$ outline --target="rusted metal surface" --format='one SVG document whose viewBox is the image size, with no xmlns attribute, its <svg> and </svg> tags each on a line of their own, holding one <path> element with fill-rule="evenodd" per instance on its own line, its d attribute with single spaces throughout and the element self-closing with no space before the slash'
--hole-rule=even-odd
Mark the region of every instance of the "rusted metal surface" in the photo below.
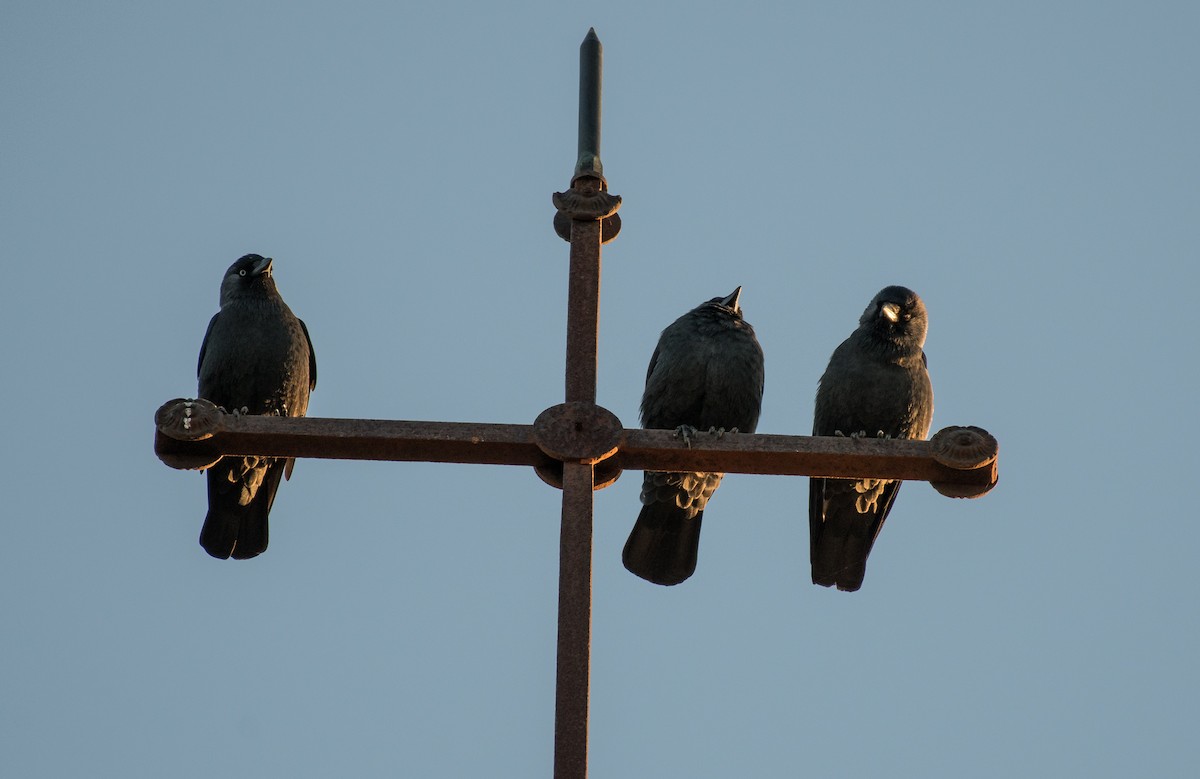
<svg viewBox="0 0 1200 779">
<path fill-rule="evenodd" d="M 621 470 L 709 471 L 844 478 L 874 477 L 929 481 L 937 485 L 962 485 L 965 498 L 995 483 L 997 474 L 996 440 L 982 431 L 971 435 L 971 428 L 946 428 L 929 441 L 750 434 L 696 435 L 689 449 L 672 431 L 615 428 L 620 421 L 600 407 L 578 402 L 550 408 L 539 417 L 544 428 L 540 436 L 536 425 L 242 416 L 221 413 L 203 422 L 202 440 L 179 440 L 197 435 L 182 428 L 180 407 L 189 401 L 199 408 L 208 402 L 179 399 L 162 406 L 155 442 L 155 453 L 172 467 L 196 468 L 213 464 L 222 455 L 246 455 L 524 465 L 538 468 L 549 483 L 561 487 L 562 461 L 598 462 L 597 488 L 613 483 Z M 939 460 L 935 442 L 941 437 L 958 441 L 955 468 Z"/>
<path fill-rule="evenodd" d="M 593 513 L 593 467 L 587 464 L 567 463 L 564 467 L 564 485 L 560 539 L 560 551 L 554 769 L 555 779 L 582 779 L 587 773 L 588 710 L 589 704 Z"/>
<path fill-rule="evenodd" d="M 198 445 L 193 442 L 205 441 L 224 428 L 224 411 L 206 399 L 177 398 L 163 404 L 155 413 L 156 430 L 155 451 L 162 461 L 171 467 L 183 470 L 204 470 L 215 464 L 223 455 L 219 448 L 211 444 Z M 179 442 L 191 442 L 181 447 Z"/>
<path fill-rule="evenodd" d="M 184 456 L 201 460 L 211 455 L 213 463 L 222 455 L 249 455 L 335 459 L 442 462 L 542 466 L 554 461 L 535 444 L 532 425 L 345 419 L 308 417 L 298 418 L 220 414 L 215 427 L 205 439 L 197 441 L 179 440 L 180 430 L 160 426 L 156 429 L 155 452 L 167 464 L 179 468 L 172 461 Z"/>
<path fill-rule="evenodd" d="M 933 457 L 937 462 L 954 470 L 987 472 L 990 478 L 987 484 L 952 482 L 939 478 L 930 478 L 931 484 L 939 493 L 952 498 L 980 498 L 996 485 L 998 478 L 998 469 L 997 465 L 999 446 L 997 439 L 982 428 L 971 426 L 945 428 L 939 431 L 929 441 Z"/>
<path fill-rule="evenodd" d="M 892 439 L 795 436 L 760 434 L 726 434 L 720 438 L 700 433 L 693 437 L 691 448 L 687 448 L 672 431 L 626 429 L 615 460 L 623 470 L 702 471 L 813 476 L 832 478 L 858 478 L 869 477 L 928 481 L 941 484 L 957 484 L 972 488 L 986 488 L 995 483 L 997 476 L 996 455 L 982 456 L 971 466 L 952 467 L 938 461 L 932 441 Z M 965 428 L 947 428 L 958 432 Z"/>
<path fill-rule="evenodd" d="M 600 158 L 600 127 L 602 48 L 593 28 L 580 46 L 579 156 L 570 192 L 553 196 L 557 210 L 556 231 L 562 236 L 568 218 L 570 246 L 565 388 L 565 404 L 543 412 L 536 424 L 536 437 L 543 450 L 561 460 L 563 495 L 560 546 L 554 772 L 555 779 L 585 779 L 587 772 L 587 744 L 589 704 L 593 498 L 597 478 L 593 463 L 610 459 L 620 439 L 620 423 L 614 415 L 596 406 L 601 254 L 607 220 L 610 241 L 621 226 L 615 214 L 621 199 L 608 194 Z M 610 484 L 621 473 L 610 466 L 602 481 Z"/>
<path fill-rule="evenodd" d="M 973 469 L 994 462 L 998 457 L 999 442 L 991 434 L 979 427 L 950 427 L 941 429 L 930 439 L 933 455 L 938 461 L 952 468 Z"/>
<path fill-rule="evenodd" d="M 544 410 L 534 422 L 534 435 L 536 443 L 547 455 L 564 462 L 578 462 L 593 464 L 603 461 L 615 454 L 621 441 L 623 430 L 620 420 L 608 410 L 596 405 L 582 402 L 569 402 Z"/>
<path fill-rule="evenodd" d="M 600 247 L 601 226 L 598 220 L 585 221 L 573 219 L 570 252 L 565 394 L 568 402 L 577 401 L 596 403 L 598 329 L 599 325 Z M 585 177 L 576 180 L 576 189 L 599 187 L 599 179 Z"/>
<path fill-rule="evenodd" d="M 575 220 L 587 221 L 599 219 L 601 224 L 601 243 L 607 243 L 613 240 L 619 232 L 621 224 L 618 212 L 622 201 L 621 197 L 607 192 L 607 185 L 603 179 L 599 179 L 598 189 L 589 183 L 588 189 L 575 187 L 564 192 L 553 193 L 552 202 L 557 208 L 554 219 L 554 229 L 560 237 L 569 242 L 572 238 L 572 225 Z"/>
<path fill-rule="evenodd" d="M 615 483 L 622 470 L 613 460 L 624 431 L 618 418 L 607 410 L 597 405 L 581 402 L 569 402 L 544 410 L 534 422 L 534 437 L 537 444 L 555 462 L 548 466 L 536 466 L 536 472 L 543 481 L 559 489 L 563 489 L 563 464 L 569 462 L 595 465 L 593 476 L 593 489 L 598 490 Z"/>
</svg>

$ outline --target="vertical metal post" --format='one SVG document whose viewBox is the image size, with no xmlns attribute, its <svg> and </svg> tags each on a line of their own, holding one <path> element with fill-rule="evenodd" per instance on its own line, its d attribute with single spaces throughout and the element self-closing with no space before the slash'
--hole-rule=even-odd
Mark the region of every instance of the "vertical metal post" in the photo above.
<svg viewBox="0 0 1200 779">
<path fill-rule="evenodd" d="M 594 469 L 590 464 L 566 462 L 563 467 L 563 503 L 560 534 L 560 553 L 554 778 L 559 779 L 582 779 L 586 777 L 589 698 Z M 596 397 L 601 221 L 572 221 L 570 260 L 566 362 L 566 401 L 594 403 Z M 599 185 L 595 178 L 577 178 L 576 188 Z"/>
<path fill-rule="evenodd" d="M 596 399 L 601 253 L 601 220 L 573 220 L 571 224 L 565 394 L 567 402 L 595 403 Z M 585 176 L 577 179 L 573 187 L 576 192 L 599 191 L 600 179 Z"/>
<path fill-rule="evenodd" d="M 593 465 L 566 462 L 563 475 L 563 502 L 561 527 L 554 769 L 554 779 L 584 779 L 587 774 L 588 715 L 589 704 L 593 509 Z"/>
<path fill-rule="evenodd" d="M 589 705 L 594 466 L 588 463 L 564 462 L 560 552 L 554 769 L 555 779 L 584 779 L 587 774 L 588 709 Z M 600 260 L 603 228 L 600 214 L 588 215 L 572 208 L 566 224 L 570 246 L 565 392 L 566 402 L 596 404 L 599 309 Z M 608 201 L 599 154 L 602 49 L 594 29 L 590 29 L 580 48 L 580 75 L 578 157 L 570 194 L 573 202 Z M 560 217 L 568 216 L 560 206 Z"/>
</svg>

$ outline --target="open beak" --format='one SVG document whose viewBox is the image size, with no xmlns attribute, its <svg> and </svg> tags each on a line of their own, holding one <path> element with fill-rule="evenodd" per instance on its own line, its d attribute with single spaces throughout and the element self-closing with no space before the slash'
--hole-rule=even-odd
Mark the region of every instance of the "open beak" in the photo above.
<svg viewBox="0 0 1200 779">
<path fill-rule="evenodd" d="M 732 309 L 736 312 L 740 311 L 739 305 L 740 295 L 742 291 L 742 287 L 738 286 L 733 292 L 721 301 L 721 304 Z"/>
<path fill-rule="evenodd" d="M 271 275 L 273 263 L 273 258 L 263 258 L 260 262 L 256 264 L 253 270 L 254 275 Z"/>
</svg>

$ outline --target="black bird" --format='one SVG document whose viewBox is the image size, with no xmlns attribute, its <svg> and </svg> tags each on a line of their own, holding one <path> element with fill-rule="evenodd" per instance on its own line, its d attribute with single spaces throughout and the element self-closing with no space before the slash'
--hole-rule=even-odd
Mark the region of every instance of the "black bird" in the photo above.
<svg viewBox="0 0 1200 779">
<path fill-rule="evenodd" d="M 716 297 L 685 314 L 663 331 L 649 365 L 641 407 L 641 419 L 644 429 L 676 429 L 690 445 L 689 436 L 698 430 L 754 432 L 760 413 L 764 381 L 763 353 L 750 324 L 745 321 L 739 306 L 740 286 L 726 297 Z M 723 477 L 722 473 L 674 473 L 646 471 L 640 496 L 643 507 L 623 551 L 624 566 L 635 575 L 657 584 L 674 585 L 684 581 L 695 572 L 702 516 L 707 503 Z"/>
<path fill-rule="evenodd" d="M 858 327 L 834 352 L 819 383 L 815 408 L 813 434 L 920 439 L 926 438 L 933 415 L 933 393 L 923 349 L 928 325 L 926 308 L 918 295 L 905 287 L 889 286 L 878 293 L 863 313 Z M 866 560 L 890 510 L 901 482 L 893 480 L 867 479 L 854 480 L 814 478 L 810 480 L 810 534 L 813 583 L 854 592 L 862 586 Z"/>
<path fill-rule="evenodd" d="M 317 377 L 315 356 L 306 325 L 292 313 L 277 290 L 272 273 L 272 259 L 248 253 L 228 268 L 220 286 L 220 311 L 210 320 L 198 359 L 198 395 L 236 414 L 304 416 Z M 268 544 L 268 515 L 282 476 L 289 477 L 295 460 L 264 457 L 224 457 L 207 471 L 209 509 L 200 536 L 200 545 L 215 558 L 248 559 L 264 552 Z"/>
</svg>

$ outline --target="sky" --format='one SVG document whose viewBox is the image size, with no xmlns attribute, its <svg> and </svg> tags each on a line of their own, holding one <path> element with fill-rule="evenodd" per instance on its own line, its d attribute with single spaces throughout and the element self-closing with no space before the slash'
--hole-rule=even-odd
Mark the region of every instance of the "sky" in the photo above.
<svg viewBox="0 0 1200 779">
<path fill-rule="evenodd" d="M 730 474 L 708 507 L 697 575 L 677 588 L 654 587 L 624 571 L 619 553 L 639 508 L 637 472 L 596 493 L 590 767 L 592 777 L 868 776 L 1186 776 L 1198 763 L 1200 528 L 1190 504 L 1197 478 L 1198 288 L 1200 6 L 1190 2 L 526 3 L 55 3 L 8 0 L 0 10 L 0 336 L 4 408 L 0 566 L 0 774 L 13 777 L 548 776 L 552 767 L 559 495 L 526 467 L 302 460 L 277 494 L 268 553 L 248 562 L 211 560 L 196 543 L 206 508 L 203 475 L 170 469 L 153 455 L 153 411 L 170 398 L 195 395 L 196 356 L 227 265 L 249 251 L 273 257 L 279 290 L 311 331 L 320 370 L 310 416 L 526 424 L 563 398 L 567 245 L 553 233 L 551 193 L 567 189 L 575 160 L 579 42 L 595 26 L 605 51 L 602 157 L 611 191 L 623 197 L 623 231 L 603 252 L 598 402 L 633 427 L 648 361 L 659 332 L 684 311 L 738 286 L 767 358 L 761 433 L 808 434 L 816 383 L 830 354 L 879 288 L 900 283 L 920 292 L 930 311 L 927 351 L 936 398 L 933 428 L 977 424 L 1000 440 L 999 485 L 982 500 L 948 500 L 921 482 L 905 485 L 871 557 L 863 590 L 849 595 L 810 584 L 806 479 Z"/>
</svg>

